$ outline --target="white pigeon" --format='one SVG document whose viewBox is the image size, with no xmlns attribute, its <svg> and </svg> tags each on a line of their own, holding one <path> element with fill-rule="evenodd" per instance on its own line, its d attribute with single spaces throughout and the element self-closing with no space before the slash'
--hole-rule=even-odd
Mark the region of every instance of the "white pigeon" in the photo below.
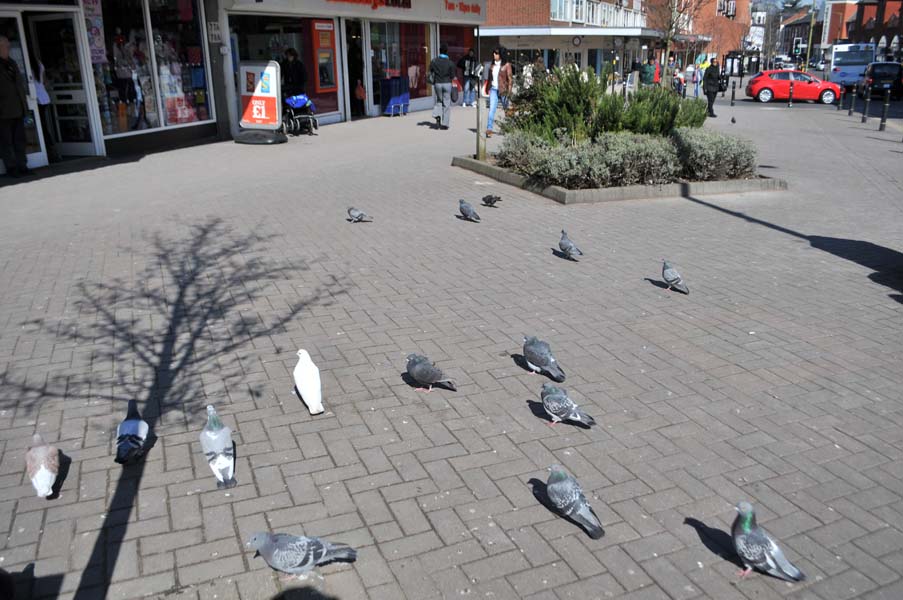
<svg viewBox="0 0 903 600">
<path fill-rule="evenodd" d="M 59 470 L 59 452 L 57 448 L 49 445 L 43 440 L 40 434 L 34 434 L 33 439 L 33 445 L 26 454 L 26 468 L 27 474 L 36 492 L 38 497 L 49 497 L 52 493 L 52 487 L 56 481 Z"/>
<path fill-rule="evenodd" d="M 303 349 L 299 349 L 297 353 L 299 359 L 294 369 L 293 374 L 295 386 L 303 401 L 304 401 L 312 415 L 320 414 L 324 412 L 324 408 L 322 402 L 322 392 L 319 368 L 314 364 L 308 352 Z"/>
<path fill-rule="evenodd" d="M 237 483 L 234 477 L 234 448 L 231 436 L 231 429 L 223 424 L 212 404 L 206 407 L 208 418 L 207 423 L 200 435 L 200 442 L 210 467 L 217 480 L 218 489 L 234 487 Z"/>
</svg>

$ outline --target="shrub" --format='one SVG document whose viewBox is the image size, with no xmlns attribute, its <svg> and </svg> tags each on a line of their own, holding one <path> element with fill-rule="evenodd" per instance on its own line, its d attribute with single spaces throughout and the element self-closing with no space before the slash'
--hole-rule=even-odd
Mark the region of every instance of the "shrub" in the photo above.
<svg viewBox="0 0 903 600">
<path fill-rule="evenodd" d="M 748 178 L 755 175 L 757 159 L 755 146 L 747 140 L 710 130 L 702 129 L 681 128 L 674 131 L 673 139 L 681 164 L 683 176 L 690 180 L 715 180 Z"/>
<path fill-rule="evenodd" d="M 623 130 L 623 125 L 625 110 L 625 103 L 622 97 L 616 94 L 604 94 L 598 99 L 593 127 L 593 139 L 595 139 L 604 132 L 617 132 Z"/>
<path fill-rule="evenodd" d="M 674 147 L 667 138 L 628 133 L 608 133 L 600 136 L 595 144 L 601 149 L 601 153 L 611 174 L 609 186 L 621 186 L 639 184 L 661 184 L 673 182 L 680 172 L 680 164 Z"/>
<path fill-rule="evenodd" d="M 689 127 L 697 128 L 702 127 L 707 117 L 707 103 L 704 99 L 698 98 L 689 98 L 681 100 L 678 113 L 674 123 L 674 128 Z"/>
<path fill-rule="evenodd" d="M 595 142 L 583 141 L 575 143 L 550 144 L 539 137 L 521 132 L 513 132 L 505 138 L 497 158 L 501 165 L 546 184 L 560 185 L 572 189 L 604 187 L 638 184 L 660 184 L 674 181 L 681 170 L 674 146 L 665 138 L 627 133 L 604 133 Z"/>
<path fill-rule="evenodd" d="M 680 107 L 681 99 L 670 90 L 659 87 L 650 87 L 641 89 L 630 95 L 626 112 L 624 116 L 624 129 L 636 133 L 641 133 L 657 135 L 668 135 L 673 128 Z"/>
</svg>

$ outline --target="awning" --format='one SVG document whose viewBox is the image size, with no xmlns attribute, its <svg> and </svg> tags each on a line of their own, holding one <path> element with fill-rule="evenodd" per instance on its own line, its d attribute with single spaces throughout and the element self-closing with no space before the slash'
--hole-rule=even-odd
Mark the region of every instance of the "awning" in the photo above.
<svg viewBox="0 0 903 600">
<path fill-rule="evenodd" d="M 606 37 L 659 38 L 663 37 L 662 32 L 654 29 L 635 27 L 620 28 L 612 27 L 517 27 L 495 26 L 481 26 L 480 31 L 481 36 L 486 37 L 496 36 L 503 37 L 535 37 L 564 36 L 571 38 L 575 36 L 596 37 Z"/>
</svg>

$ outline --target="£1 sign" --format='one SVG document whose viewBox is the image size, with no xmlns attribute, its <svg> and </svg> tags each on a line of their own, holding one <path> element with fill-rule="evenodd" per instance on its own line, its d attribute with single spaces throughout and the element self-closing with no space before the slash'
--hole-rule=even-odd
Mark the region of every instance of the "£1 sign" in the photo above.
<svg viewBox="0 0 903 600">
<path fill-rule="evenodd" d="M 241 127 L 247 129 L 267 129 L 274 130 L 281 127 L 280 82 L 280 65 L 273 60 L 266 63 L 241 63 L 239 73 L 239 81 L 241 104 Z"/>
</svg>

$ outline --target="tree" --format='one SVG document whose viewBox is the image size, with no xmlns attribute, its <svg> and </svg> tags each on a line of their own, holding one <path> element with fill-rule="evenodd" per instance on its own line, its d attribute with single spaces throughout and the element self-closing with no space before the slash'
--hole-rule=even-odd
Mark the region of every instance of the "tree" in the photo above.
<svg viewBox="0 0 903 600">
<path fill-rule="evenodd" d="M 700 16 L 704 6 L 710 4 L 710 0 L 651 0 L 647 5 L 647 26 L 662 32 L 666 59 L 670 54 L 673 43 L 678 35 L 693 33 L 693 20 Z"/>
</svg>

